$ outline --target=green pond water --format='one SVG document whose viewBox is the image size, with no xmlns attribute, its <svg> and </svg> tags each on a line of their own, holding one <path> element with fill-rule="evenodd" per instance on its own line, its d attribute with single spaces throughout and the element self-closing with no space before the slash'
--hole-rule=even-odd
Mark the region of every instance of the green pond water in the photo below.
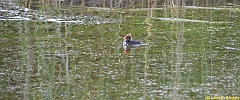
<svg viewBox="0 0 240 100">
<path fill-rule="evenodd" d="M 114 9 L 92 8 L 67 8 L 61 10 L 54 8 L 39 8 L 36 10 L 31 10 L 23 8 L 9 9 L 4 9 L 2 5 L 0 21 L 0 34 L 1 38 L 0 43 L 0 100 L 38 100 L 42 99 L 47 100 L 162 100 L 166 99 L 173 100 L 202 100 L 208 98 L 213 98 L 230 96 L 239 100 L 240 94 L 240 11 L 238 8 L 218 8 L 196 7 L 162 7 L 158 9 Z M 133 38 L 141 41 L 147 45 L 134 48 L 123 49 L 122 44 L 124 35 L 129 33 L 132 34 Z"/>
</svg>

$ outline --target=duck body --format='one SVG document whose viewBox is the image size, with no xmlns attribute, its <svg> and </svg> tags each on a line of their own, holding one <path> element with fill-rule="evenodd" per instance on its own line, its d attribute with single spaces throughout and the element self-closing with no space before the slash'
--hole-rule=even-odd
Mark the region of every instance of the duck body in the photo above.
<svg viewBox="0 0 240 100">
<path fill-rule="evenodd" d="M 129 41 L 124 41 L 127 46 L 131 46 L 138 45 L 142 44 L 142 42 L 138 40 L 133 40 Z"/>
<path fill-rule="evenodd" d="M 132 40 L 132 36 L 130 34 L 126 34 L 128 35 L 124 35 L 126 36 L 122 39 L 124 39 L 123 45 L 124 47 L 133 46 L 134 47 L 135 46 L 139 46 L 143 43 L 141 41 L 137 40 Z"/>
</svg>

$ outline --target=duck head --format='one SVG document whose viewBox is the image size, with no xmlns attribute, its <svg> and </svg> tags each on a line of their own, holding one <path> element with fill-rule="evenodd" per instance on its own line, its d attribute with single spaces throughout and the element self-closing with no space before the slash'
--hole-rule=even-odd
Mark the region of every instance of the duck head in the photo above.
<svg viewBox="0 0 240 100">
<path fill-rule="evenodd" d="M 131 34 L 126 34 L 128 35 L 125 35 L 124 39 L 123 37 L 124 41 L 131 41 L 132 39 L 132 38 Z"/>
</svg>

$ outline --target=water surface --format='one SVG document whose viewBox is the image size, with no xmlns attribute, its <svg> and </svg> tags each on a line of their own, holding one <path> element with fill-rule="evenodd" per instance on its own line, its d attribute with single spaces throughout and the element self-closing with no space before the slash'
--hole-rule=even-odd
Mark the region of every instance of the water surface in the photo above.
<svg viewBox="0 0 240 100">
<path fill-rule="evenodd" d="M 132 10 L 126 9 L 118 10 L 91 8 L 67 8 L 55 10 L 57 8 L 31 9 L 25 8 L 16 4 L 12 4 L 10 8 L 2 6 L 0 10 L 0 29 L 1 33 L 0 72 L 1 76 L 0 87 L 0 99 L 86 99 L 92 100 L 97 99 L 138 99 L 143 100 L 154 99 L 172 99 L 176 100 L 193 99 L 205 99 L 206 96 L 228 96 L 239 97 L 240 91 L 239 73 L 240 59 L 240 41 L 239 20 L 240 10 L 235 8 L 224 8 L 180 7 L 167 7 L 160 9 L 142 9 Z M 123 36 L 129 33 L 135 38 L 149 45 L 135 48 L 128 48 L 126 51 L 122 48 Z M 1 5 L 7 5 L 2 2 Z"/>
</svg>

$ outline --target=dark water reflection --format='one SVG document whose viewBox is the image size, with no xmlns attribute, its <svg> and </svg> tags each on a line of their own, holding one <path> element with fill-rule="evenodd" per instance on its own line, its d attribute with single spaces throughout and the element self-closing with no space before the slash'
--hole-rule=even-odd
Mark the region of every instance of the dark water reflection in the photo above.
<svg viewBox="0 0 240 100">
<path fill-rule="evenodd" d="M 233 9 L 226 9 L 222 10 L 216 9 L 196 9 L 186 8 L 172 9 L 168 8 L 155 11 L 152 16 L 156 18 L 152 20 L 146 20 L 147 12 L 138 12 L 124 13 L 115 12 L 114 14 L 119 20 L 106 24 L 82 24 L 74 23 L 37 20 L 1 20 L 1 50 L 0 54 L 1 64 L 0 71 L 1 75 L 0 96 L 1 99 L 97 99 L 171 99 L 177 100 L 188 99 L 205 99 L 206 96 L 232 96 L 239 97 L 240 92 L 239 71 L 240 62 L 239 19 L 239 10 Z M 127 33 L 131 33 L 135 39 L 138 39 L 149 45 L 130 49 L 125 53 L 121 45 L 123 40 L 122 37 Z M 167 19 L 172 17 L 180 19 Z M 195 16 L 195 12 L 200 12 Z M 97 14 L 101 16 L 106 14 Z M 187 21 L 184 19 L 192 19 Z M 221 15 L 225 13 L 228 15 Z M 100 13 L 106 13 L 105 11 Z"/>
</svg>

